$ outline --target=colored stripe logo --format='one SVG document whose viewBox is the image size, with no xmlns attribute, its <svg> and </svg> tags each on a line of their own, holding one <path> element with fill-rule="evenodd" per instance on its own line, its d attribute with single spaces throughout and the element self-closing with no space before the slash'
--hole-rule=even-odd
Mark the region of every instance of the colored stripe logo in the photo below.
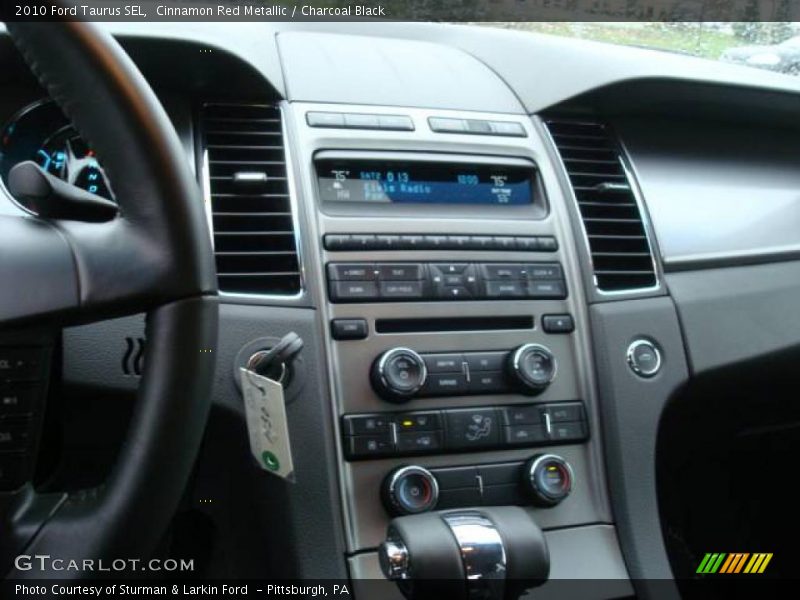
<svg viewBox="0 0 800 600">
<path fill-rule="evenodd" d="M 773 557 L 773 553 L 706 553 L 696 571 L 699 574 L 760 574 L 764 572 L 767 566 Z"/>
</svg>

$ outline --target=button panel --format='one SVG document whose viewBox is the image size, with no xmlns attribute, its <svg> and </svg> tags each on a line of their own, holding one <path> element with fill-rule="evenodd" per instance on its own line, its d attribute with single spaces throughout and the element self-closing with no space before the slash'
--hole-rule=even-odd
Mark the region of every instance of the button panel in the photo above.
<svg viewBox="0 0 800 600">
<path fill-rule="evenodd" d="M 47 370 L 48 348 L 30 347 L 0 347 L 0 491 L 14 490 L 30 479 L 37 436 L 39 418 L 44 390 L 43 382 L 46 378 Z"/>
<path fill-rule="evenodd" d="M 361 234 L 326 234 L 323 239 L 324 249 L 331 251 L 413 250 L 464 250 L 473 251 L 482 250 L 536 252 L 556 252 L 558 248 L 557 240 L 551 236 L 503 236 L 435 234 L 431 235 Z"/>
<path fill-rule="evenodd" d="M 395 131 L 414 131 L 414 126 L 411 117 L 404 115 L 388 115 L 369 113 L 344 113 L 328 111 L 308 111 L 306 115 L 306 122 L 310 127 L 329 128 L 364 129 Z"/>
<path fill-rule="evenodd" d="M 561 265 L 557 263 L 473 263 L 453 262 L 449 263 L 331 263 L 327 265 L 330 299 L 334 302 L 453 300 L 553 299 L 563 299 L 568 296 Z M 563 315 L 557 317 L 563 319 L 569 316 Z"/>
<path fill-rule="evenodd" d="M 362 459 L 421 454 L 437 454 L 455 452 L 465 452 L 491 449 L 581 442 L 588 438 L 589 433 L 582 402 L 569 402 L 493 407 L 479 407 L 393 413 L 346 415 L 342 416 L 342 431 L 347 459 Z M 500 484 L 508 483 L 499 469 L 486 476 Z M 450 469 L 447 477 L 464 480 L 470 476 Z"/>
</svg>

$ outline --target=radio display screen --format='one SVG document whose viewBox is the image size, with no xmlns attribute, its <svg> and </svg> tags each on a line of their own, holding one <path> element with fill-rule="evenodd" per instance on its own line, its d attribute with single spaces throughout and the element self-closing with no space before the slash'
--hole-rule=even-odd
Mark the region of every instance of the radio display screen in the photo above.
<svg viewBox="0 0 800 600">
<path fill-rule="evenodd" d="M 394 160 L 322 159 L 315 161 L 321 202 L 338 202 L 380 204 L 412 204 L 514 206 L 531 205 L 534 201 L 534 182 L 535 172 L 534 167 L 482 164 L 398 161 Z"/>
</svg>

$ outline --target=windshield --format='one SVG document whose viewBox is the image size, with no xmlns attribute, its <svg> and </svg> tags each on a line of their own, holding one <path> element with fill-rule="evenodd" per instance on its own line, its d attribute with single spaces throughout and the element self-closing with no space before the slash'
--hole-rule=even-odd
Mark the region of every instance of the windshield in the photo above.
<svg viewBox="0 0 800 600">
<path fill-rule="evenodd" d="M 800 74 L 800 22 L 581 22 L 495 22 L 482 25 L 557 35 L 665 51 L 743 65 L 793 76 Z"/>
</svg>

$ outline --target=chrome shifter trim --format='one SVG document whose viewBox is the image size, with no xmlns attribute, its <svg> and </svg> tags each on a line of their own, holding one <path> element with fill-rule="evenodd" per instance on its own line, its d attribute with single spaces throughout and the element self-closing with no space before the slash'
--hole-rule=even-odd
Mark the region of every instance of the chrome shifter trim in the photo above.
<svg viewBox="0 0 800 600">
<path fill-rule="evenodd" d="M 457 511 L 443 514 L 442 518 L 451 530 L 459 546 L 467 582 L 469 600 L 487 600 L 504 597 L 506 570 L 506 554 L 502 539 L 492 521 L 477 511 Z"/>
</svg>

